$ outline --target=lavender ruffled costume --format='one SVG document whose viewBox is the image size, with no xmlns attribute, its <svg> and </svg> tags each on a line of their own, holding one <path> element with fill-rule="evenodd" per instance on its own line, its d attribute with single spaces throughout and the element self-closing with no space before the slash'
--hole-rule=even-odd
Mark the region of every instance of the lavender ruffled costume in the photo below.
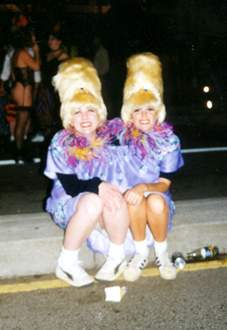
<svg viewBox="0 0 227 330">
<path fill-rule="evenodd" d="M 184 162 L 182 157 L 179 138 L 174 134 L 171 126 L 166 123 L 161 123 L 163 124 L 155 125 L 152 131 L 148 133 L 143 132 L 135 128 L 134 124 L 130 124 L 121 131 L 119 135 L 120 144 L 128 146 L 130 155 L 133 155 L 133 159 L 140 165 L 135 167 L 135 174 L 130 181 L 131 187 L 140 183 L 155 183 L 159 181 L 160 176 L 164 173 L 171 173 L 176 172 L 179 168 L 183 166 Z M 153 193 L 162 195 L 168 204 L 169 210 L 169 229 L 171 229 L 173 217 L 175 209 L 174 203 L 172 199 L 170 191 L 164 193 L 156 192 L 151 192 L 147 191 L 146 195 Z"/>
<path fill-rule="evenodd" d="M 93 147 L 91 151 L 92 155 L 89 159 L 77 158 L 68 153 L 69 149 L 75 145 L 80 146 L 80 142 L 76 137 L 66 130 L 62 130 L 55 135 L 48 150 L 47 165 L 44 173 L 48 177 L 53 180 L 53 187 L 51 192 L 51 196 L 47 199 L 46 209 L 51 215 L 55 223 L 63 229 L 64 229 L 75 210 L 78 202 L 83 193 L 73 197 L 67 195 L 57 177 L 57 173 L 72 174 L 76 174 L 79 179 L 86 180 L 94 177 L 98 177 L 102 180 L 112 183 L 118 186 L 122 192 L 141 182 L 147 183 L 156 182 L 159 177 L 160 171 L 165 172 L 175 172 L 183 163 L 180 151 L 179 139 L 174 135 L 170 128 L 161 132 L 155 132 L 151 134 L 143 134 L 136 139 L 131 139 L 128 129 L 123 129 L 123 125 L 120 119 L 116 119 L 106 123 L 99 131 L 97 135 L 104 143 L 100 146 Z M 108 254 L 109 240 L 104 230 L 97 229 L 92 232 L 87 241 L 89 247 L 99 253 Z M 125 253 L 130 255 L 134 253 L 134 246 L 130 231 L 129 230 L 125 243 Z M 168 203 L 170 211 L 170 222 L 171 224 L 174 211 L 174 205 L 168 192 L 165 196 Z M 119 136 L 120 142 L 124 145 L 118 146 L 110 145 L 111 140 L 115 135 Z M 151 242 L 149 229 L 147 231 L 148 244 L 150 240 Z M 84 140 L 82 144 L 84 147 Z"/>
</svg>

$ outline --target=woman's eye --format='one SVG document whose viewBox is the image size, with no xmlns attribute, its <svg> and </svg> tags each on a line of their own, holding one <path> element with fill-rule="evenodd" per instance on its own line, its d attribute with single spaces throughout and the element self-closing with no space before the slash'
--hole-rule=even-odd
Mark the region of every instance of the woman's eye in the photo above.
<svg viewBox="0 0 227 330">
<path fill-rule="evenodd" d="M 147 111 L 151 112 L 156 111 L 152 108 L 148 108 Z"/>
<path fill-rule="evenodd" d="M 134 112 L 137 113 L 141 110 L 139 109 L 135 109 Z"/>
<path fill-rule="evenodd" d="M 93 109 L 88 109 L 89 112 L 94 113 L 96 111 Z"/>
</svg>

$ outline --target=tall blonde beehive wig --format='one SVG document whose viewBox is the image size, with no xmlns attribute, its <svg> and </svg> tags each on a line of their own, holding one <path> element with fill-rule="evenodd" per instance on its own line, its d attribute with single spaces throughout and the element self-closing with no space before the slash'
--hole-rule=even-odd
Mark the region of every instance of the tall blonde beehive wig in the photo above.
<svg viewBox="0 0 227 330">
<path fill-rule="evenodd" d="M 166 114 L 165 106 L 163 102 L 163 89 L 162 68 L 161 63 L 158 56 L 150 52 L 133 55 L 127 60 L 127 75 L 124 87 L 123 98 L 123 103 L 121 111 L 121 116 L 124 122 L 128 122 L 131 120 L 131 116 L 134 110 L 143 107 L 151 107 L 156 111 L 157 115 L 157 121 L 160 123 L 164 121 Z"/>
<path fill-rule="evenodd" d="M 81 108 L 91 108 L 96 110 L 98 114 L 100 121 L 101 122 L 105 120 L 107 115 L 106 107 L 103 101 L 101 90 L 101 84 L 96 70 L 91 62 L 87 59 L 78 57 L 79 58 L 73 58 L 66 61 L 59 66 L 58 72 L 53 78 L 53 84 L 56 90 L 58 91 L 61 103 L 60 115 L 63 123 L 63 127 L 67 129 L 71 126 L 72 118 L 75 111 Z"/>
</svg>

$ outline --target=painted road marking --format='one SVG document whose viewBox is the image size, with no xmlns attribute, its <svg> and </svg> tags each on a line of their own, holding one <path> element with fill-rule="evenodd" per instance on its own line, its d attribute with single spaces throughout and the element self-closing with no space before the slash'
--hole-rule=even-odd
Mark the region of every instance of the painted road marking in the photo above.
<svg viewBox="0 0 227 330">
<path fill-rule="evenodd" d="M 55 289 L 62 288 L 70 287 L 70 285 L 60 280 L 56 279 L 44 279 L 42 280 L 35 280 L 28 282 L 15 283 L 5 284 L 0 284 L 0 295 L 5 294 L 15 293 L 28 292 L 39 290 Z M 227 267 L 227 259 L 222 260 L 217 260 L 206 262 L 187 264 L 181 272 L 187 272 L 203 270 L 216 269 L 220 268 Z M 157 268 L 150 267 L 144 270 L 141 277 L 152 277 L 159 276 L 159 272 Z M 119 280 L 124 280 L 123 277 L 120 277 Z"/>
<path fill-rule="evenodd" d="M 186 264 L 184 269 L 177 272 L 183 272 L 181 271 L 188 272 L 203 270 L 216 269 L 220 268 L 227 267 L 227 259 L 222 259 L 224 260 L 217 260 L 206 262 L 199 262 L 188 264 Z M 159 272 L 157 268 L 148 268 L 144 270 L 142 276 L 145 277 L 150 277 L 159 275 Z"/>
</svg>

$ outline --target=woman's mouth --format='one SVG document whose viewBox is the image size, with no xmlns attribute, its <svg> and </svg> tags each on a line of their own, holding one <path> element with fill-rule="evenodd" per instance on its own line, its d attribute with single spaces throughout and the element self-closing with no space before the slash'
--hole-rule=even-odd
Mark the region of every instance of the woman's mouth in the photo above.
<svg viewBox="0 0 227 330">
<path fill-rule="evenodd" d="M 89 122 L 83 122 L 82 124 L 81 122 L 81 127 L 84 128 L 86 128 L 91 127 L 91 123 Z"/>
<path fill-rule="evenodd" d="M 141 121 L 140 122 L 141 125 L 146 125 L 150 123 L 149 120 L 143 120 Z"/>
</svg>

